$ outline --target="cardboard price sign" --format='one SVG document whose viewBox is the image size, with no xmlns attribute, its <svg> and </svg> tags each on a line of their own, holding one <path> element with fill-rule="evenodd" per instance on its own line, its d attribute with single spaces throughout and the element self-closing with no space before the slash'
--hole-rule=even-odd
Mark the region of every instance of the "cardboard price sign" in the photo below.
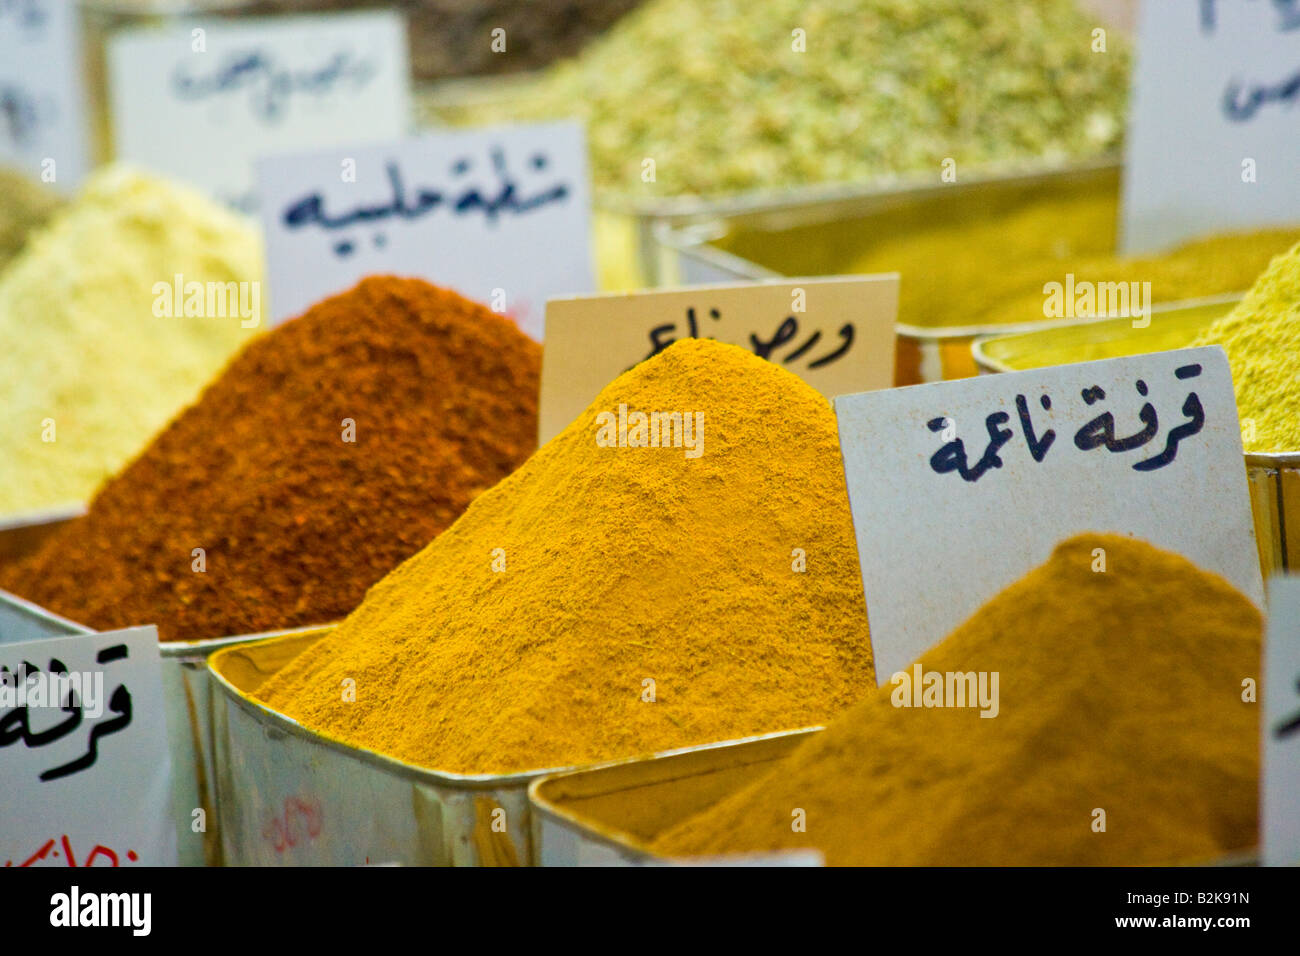
<svg viewBox="0 0 1300 956">
<path fill-rule="evenodd" d="M 542 339 L 545 300 L 550 296 L 589 291 L 595 284 L 589 239 L 590 205 L 584 134 L 579 124 L 567 122 L 434 133 L 394 144 L 268 158 L 258 165 L 274 323 L 295 316 L 325 296 L 344 291 L 369 274 L 389 273 L 422 278 L 457 291 L 513 318 L 531 337 Z"/>
<path fill-rule="evenodd" d="M 889 387 L 893 384 L 895 331 L 899 282 L 897 275 L 786 279 L 743 284 L 698 286 L 685 289 L 553 299 L 546 304 L 547 337 L 541 376 L 538 440 L 544 444 L 581 414 L 611 380 L 682 338 L 709 338 L 747 348 L 796 374 L 827 396 Z"/>
<path fill-rule="evenodd" d="M 1182 2 L 1143 0 L 1140 10 L 1122 205 L 1122 247 L 1127 254 L 1155 251 L 1208 232 L 1239 230 L 1300 221 L 1300 190 L 1295 188 L 1300 152 L 1300 126 L 1296 122 L 1296 107 L 1300 97 L 1300 3 L 1209 0 Z"/>
<path fill-rule="evenodd" d="M 77 4 L 64 0 L 27 0 L 17 3 L 0 3 L 0 107 L 0 165 L 16 165 L 31 176 L 67 192 L 76 187 L 88 170 L 87 128 Z"/>
<path fill-rule="evenodd" d="M 1262 607 L 1263 593 L 1232 381 L 1225 353 L 1216 346 L 1046 368 L 839 397 L 835 405 L 879 681 L 907 667 L 1000 591 L 1044 562 L 1059 542 L 1082 531 L 1115 532 L 1142 538 L 1223 576 Z"/>
<path fill-rule="evenodd" d="M 1265 865 L 1300 866 L 1300 577 L 1271 578 L 1269 586 L 1269 614 L 1264 665 L 1264 718 L 1261 725 L 1263 736 L 1263 778 L 1261 786 L 1261 819 L 1262 861 Z"/>
<path fill-rule="evenodd" d="M 140 28 L 121 31 L 108 40 L 107 59 L 114 138 L 117 156 L 200 186 L 225 202 L 252 213 L 258 206 L 252 162 L 264 154 L 347 143 L 389 140 L 406 134 L 411 113 L 405 20 L 391 11 L 360 13 L 229 21 L 204 21 L 169 29 Z"/>
<path fill-rule="evenodd" d="M 176 865 L 176 838 L 156 627 L 150 626 L 116 631 L 0 644 L 0 774 L 5 782 L 5 812 L 0 818 L 0 858 L 8 865 L 103 866 Z"/>
</svg>

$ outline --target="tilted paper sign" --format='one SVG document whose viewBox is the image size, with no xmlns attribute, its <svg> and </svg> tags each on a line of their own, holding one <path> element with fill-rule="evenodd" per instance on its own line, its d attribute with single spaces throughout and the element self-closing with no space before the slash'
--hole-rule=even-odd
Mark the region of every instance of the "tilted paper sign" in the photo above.
<svg viewBox="0 0 1300 956">
<path fill-rule="evenodd" d="M 1217 345 L 843 396 L 835 401 L 849 497 L 860 559 L 878 681 L 883 683 L 945 637 L 997 593 L 1046 561 L 1059 541 L 1086 531 L 1123 533 L 1183 555 L 1206 570 L 1220 574 L 1262 607 L 1263 591 L 1230 369 L 1224 351 Z"/>
<path fill-rule="evenodd" d="M 30 176 L 65 192 L 77 187 L 90 166 L 78 12 L 78 5 L 68 0 L 25 0 L 17 3 L 0 3 L 0 165 L 14 165 Z"/>
<path fill-rule="evenodd" d="M 584 135 L 580 124 L 564 122 L 435 133 L 388 145 L 268 158 L 258 165 L 274 323 L 295 316 L 325 296 L 344 291 L 366 276 L 379 273 L 421 278 L 456 291 L 514 319 L 529 335 L 541 340 L 546 298 L 591 290 L 595 283 L 589 238 L 590 210 Z"/>
<path fill-rule="evenodd" d="M 410 100 L 405 21 L 392 12 L 359 13 L 230 21 L 199 19 L 179 27 L 125 29 L 107 40 L 107 60 L 113 133 L 117 156 L 206 189 L 222 201 L 252 213 L 257 207 L 253 163 L 261 155 L 342 144 L 387 141 L 405 135 L 409 128 Z"/>
<path fill-rule="evenodd" d="M 1300 139 L 1297 108 L 1300 103 L 1300 3 L 1232 0 L 1143 0 L 1139 13 L 1138 42 L 1126 152 L 1122 214 L 1122 247 L 1126 253 L 1154 252 L 1203 234 L 1300 222 L 1300 189 L 1296 188 Z"/>
<path fill-rule="evenodd" d="M 55 637 L 0 645 L 0 776 L 4 781 L 4 812 L 0 816 L 0 859 L 7 865 L 101 866 L 176 865 L 176 835 L 156 627 L 149 626 L 96 634 Z"/>
<path fill-rule="evenodd" d="M 1264 660 L 1262 747 L 1261 820 L 1262 861 L 1265 865 L 1300 866 L 1300 577 L 1276 577 L 1270 578 L 1267 638 Z"/>
<path fill-rule="evenodd" d="M 552 299 L 546 306 L 547 336 L 542 365 L 539 416 L 539 441 L 544 444 L 586 409 L 608 383 L 639 362 L 662 351 L 679 338 L 709 338 L 746 348 L 798 375 L 828 398 L 841 394 L 888 387 L 893 383 L 895 330 L 899 281 L 895 274 L 872 276 L 785 279 L 741 284 L 700 286 L 685 289 Z"/>
</svg>

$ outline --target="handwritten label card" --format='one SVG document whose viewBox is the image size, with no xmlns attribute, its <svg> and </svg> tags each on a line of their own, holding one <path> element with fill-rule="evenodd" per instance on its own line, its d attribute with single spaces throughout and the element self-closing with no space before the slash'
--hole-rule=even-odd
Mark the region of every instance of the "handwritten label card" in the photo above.
<svg viewBox="0 0 1300 956">
<path fill-rule="evenodd" d="M 1127 253 L 1155 251 L 1205 233 L 1300 221 L 1300 161 L 1300 125 L 1295 121 L 1300 100 L 1300 3 L 1227 0 L 1188 2 L 1143 0 L 1139 15 L 1137 60 L 1134 75 L 1123 194 L 1122 245 Z"/>
<path fill-rule="evenodd" d="M 176 864 L 176 838 L 156 627 L 149 626 L 104 633 L 0 644 L 0 779 L 4 780 L 4 812 L 0 817 L 0 858 L 4 865 L 111 866 Z"/>
<path fill-rule="evenodd" d="M 386 273 L 417 277 L 455 290 L 515 319 L 527 334 L 541 340 L 546 298 L 592 290 L 594 281 L 589 235 L 590 206 L 584 137 L 580 124 L 567 122 L 435 133 L 395 144 L 267 158 L 258 165 L 274 323 L 295 316 L 326 296 L 344 291 L 369 274 Z"/>
<path fill-rule="evenodd" d="M 13 165 L 34 178 L 69 192 L 77 186 L 88 170 L 88 135 L 76 4 L 63 0 L 1 0 L 0 5 L 0 165 Z"/>
<path fill-rule="evenodd" d="M 990 598 L 1046 560 L 1060 540 L 1087 531 L 1124 533 L 1181 554 L 1203 568 L 1220 574 L 1262 607 L 1263 591 L 1231 376 L 1225 353 L 1217 346 L 1061 366 L 839 397 L 835 404 L 878 676 L 885 681 L 949 634 Z"/>
<path fill-rule="evenodd" d="M 107 58 L 116 156 L 200 185 L 225 202 L 251 212 L 257 208 L 252 161 L 265 154 L 351 143 L 387 141 L 406 134 L 410 108 L 405 21 L 394 12 L 359 13 L 231 21 L 199 21 L 179 28 L 123 30 L 108 41 Z"/>
<path fill-rule="evenodd" d="M 874 276 L 787 279 L 734 285 L 697 286 L 679 290 L 552 299 L 546 306 L 547 337 L 540 386 L 539 441 L 545 443 L 578 416 L 609 382 L 637 363 L 662 351 L 679 338 L 709 338 L 747 348 L 798 375 L 829 398 L 837 395 L 892 386 L 899 281 L 896 274 Z"/>
<path fill-rule="evenodd" d="M 1270 578 L 1268 626 L 1264 666 L 1263 770 L 1261 820 L 1262 861 L 1265 865 L 1300 866 L 1300 577 L 1277 577 Z"/>
</svg>

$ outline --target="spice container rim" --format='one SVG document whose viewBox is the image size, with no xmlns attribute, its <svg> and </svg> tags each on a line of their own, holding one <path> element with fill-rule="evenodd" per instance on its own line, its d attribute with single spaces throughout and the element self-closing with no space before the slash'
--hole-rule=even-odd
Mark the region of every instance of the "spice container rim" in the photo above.
<svg viewBox="0 0 1300 956">
<path fill-rule="evenodd" d="M 82 636 L 96 633 L 92 628 L 64 617 L 42 606 L 11 592 L 0 589 L 0 603 L 12 605 L 24 613 L 40 620 L 66 629 L 70 632 L 68 636 Z"/>
<path fill-rule="evenodd" d="M 537 779 L 561 776 L 576 772 L 679 755 L 800 732 L 796 730 L 779 731 L 757 736 L 687 746 L 670 750 L 597 762 L 495 774 L 491 773 L 464 774 L 421 766 L 371 749 L 347 743 L 321 731 L 312 730 L 295 719 L 256 700 L 229 681 L 220 669 L 222 656 L 234 648 L 221 648 L 207 659 L 208 671 L 216 687 L 248 714 L 277 730 L 327 747 L 402 777 L 424 783 L 468 789 L 488 789 L 529 784 Z M 332 625 L 316 629 L 326 633 L 334 629 Z M 284 636 L 302 636 L 303 632 Z"/>
<path fill-rule="evenodd" d="M 210 654 L 232 646 L 284 637 L 297 636 L 319 630 L 329 629 L 337 626 L 337 621 L 332 623 L 309 625 L 247 634 L 188 640 L 159 641 L 160 655 L 165 658 L 185 658 L 192 654 L 196 657 L 205 657 Z"/>
<path fill-rule="evenodd" d="M 89 510 L 87 504 L 65 504 L 10 513 L 0 516 L 0 534 L 6 532 L 44 524 L 56 523 L 85 516 Z"/>
<path fill-rule="evenodd" d="M 644 845 L 634 840 L 624 831 L 586 819 L 556 803 L 543 792 L 547 788 L 563 784 L 563 780 L 632 772 L 665 764 L 670 760 L 734 751 L 741 748 L 751 749 L 770 741 L 789 741 L 789 749 L 793 749 L 800 741 L 824 730 L 824 725 L 816 725 L 666 751 L 647 756 L 624 758 L 613 761 L 579 767 L 540 776 L 530 783 L 527 793 L 530 809 L 539 817 L 580 830 L 584 837 L 648 859 L 669 859 L 653 853 Z M 769 759 L 781 759 L 781 754 Z"/>
</svg>

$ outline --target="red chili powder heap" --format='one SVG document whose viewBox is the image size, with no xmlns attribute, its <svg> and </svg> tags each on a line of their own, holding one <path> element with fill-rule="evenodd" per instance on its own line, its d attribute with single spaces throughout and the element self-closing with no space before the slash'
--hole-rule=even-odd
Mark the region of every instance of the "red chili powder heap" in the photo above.
<svg viewBox="0 0 1300 956">
<path fill-rule="evenodd" d="M 477 304 L 418 280 L 373 276 L 248 344 L 192 406 L 175 418 L 133 462 L 100 489 L 86 515 L 57 532 L 34 555 L 0 570 L 0 586 L 76 621 L 101 630 L 155 622 L 162 640 L 192 640 L 324 623 L 341 618 L 359 604 L 367 588 L 453 523 L 475 496 L 513 471 L 536 447 L 540 347 L 508 320 Z"/>
</svg>

